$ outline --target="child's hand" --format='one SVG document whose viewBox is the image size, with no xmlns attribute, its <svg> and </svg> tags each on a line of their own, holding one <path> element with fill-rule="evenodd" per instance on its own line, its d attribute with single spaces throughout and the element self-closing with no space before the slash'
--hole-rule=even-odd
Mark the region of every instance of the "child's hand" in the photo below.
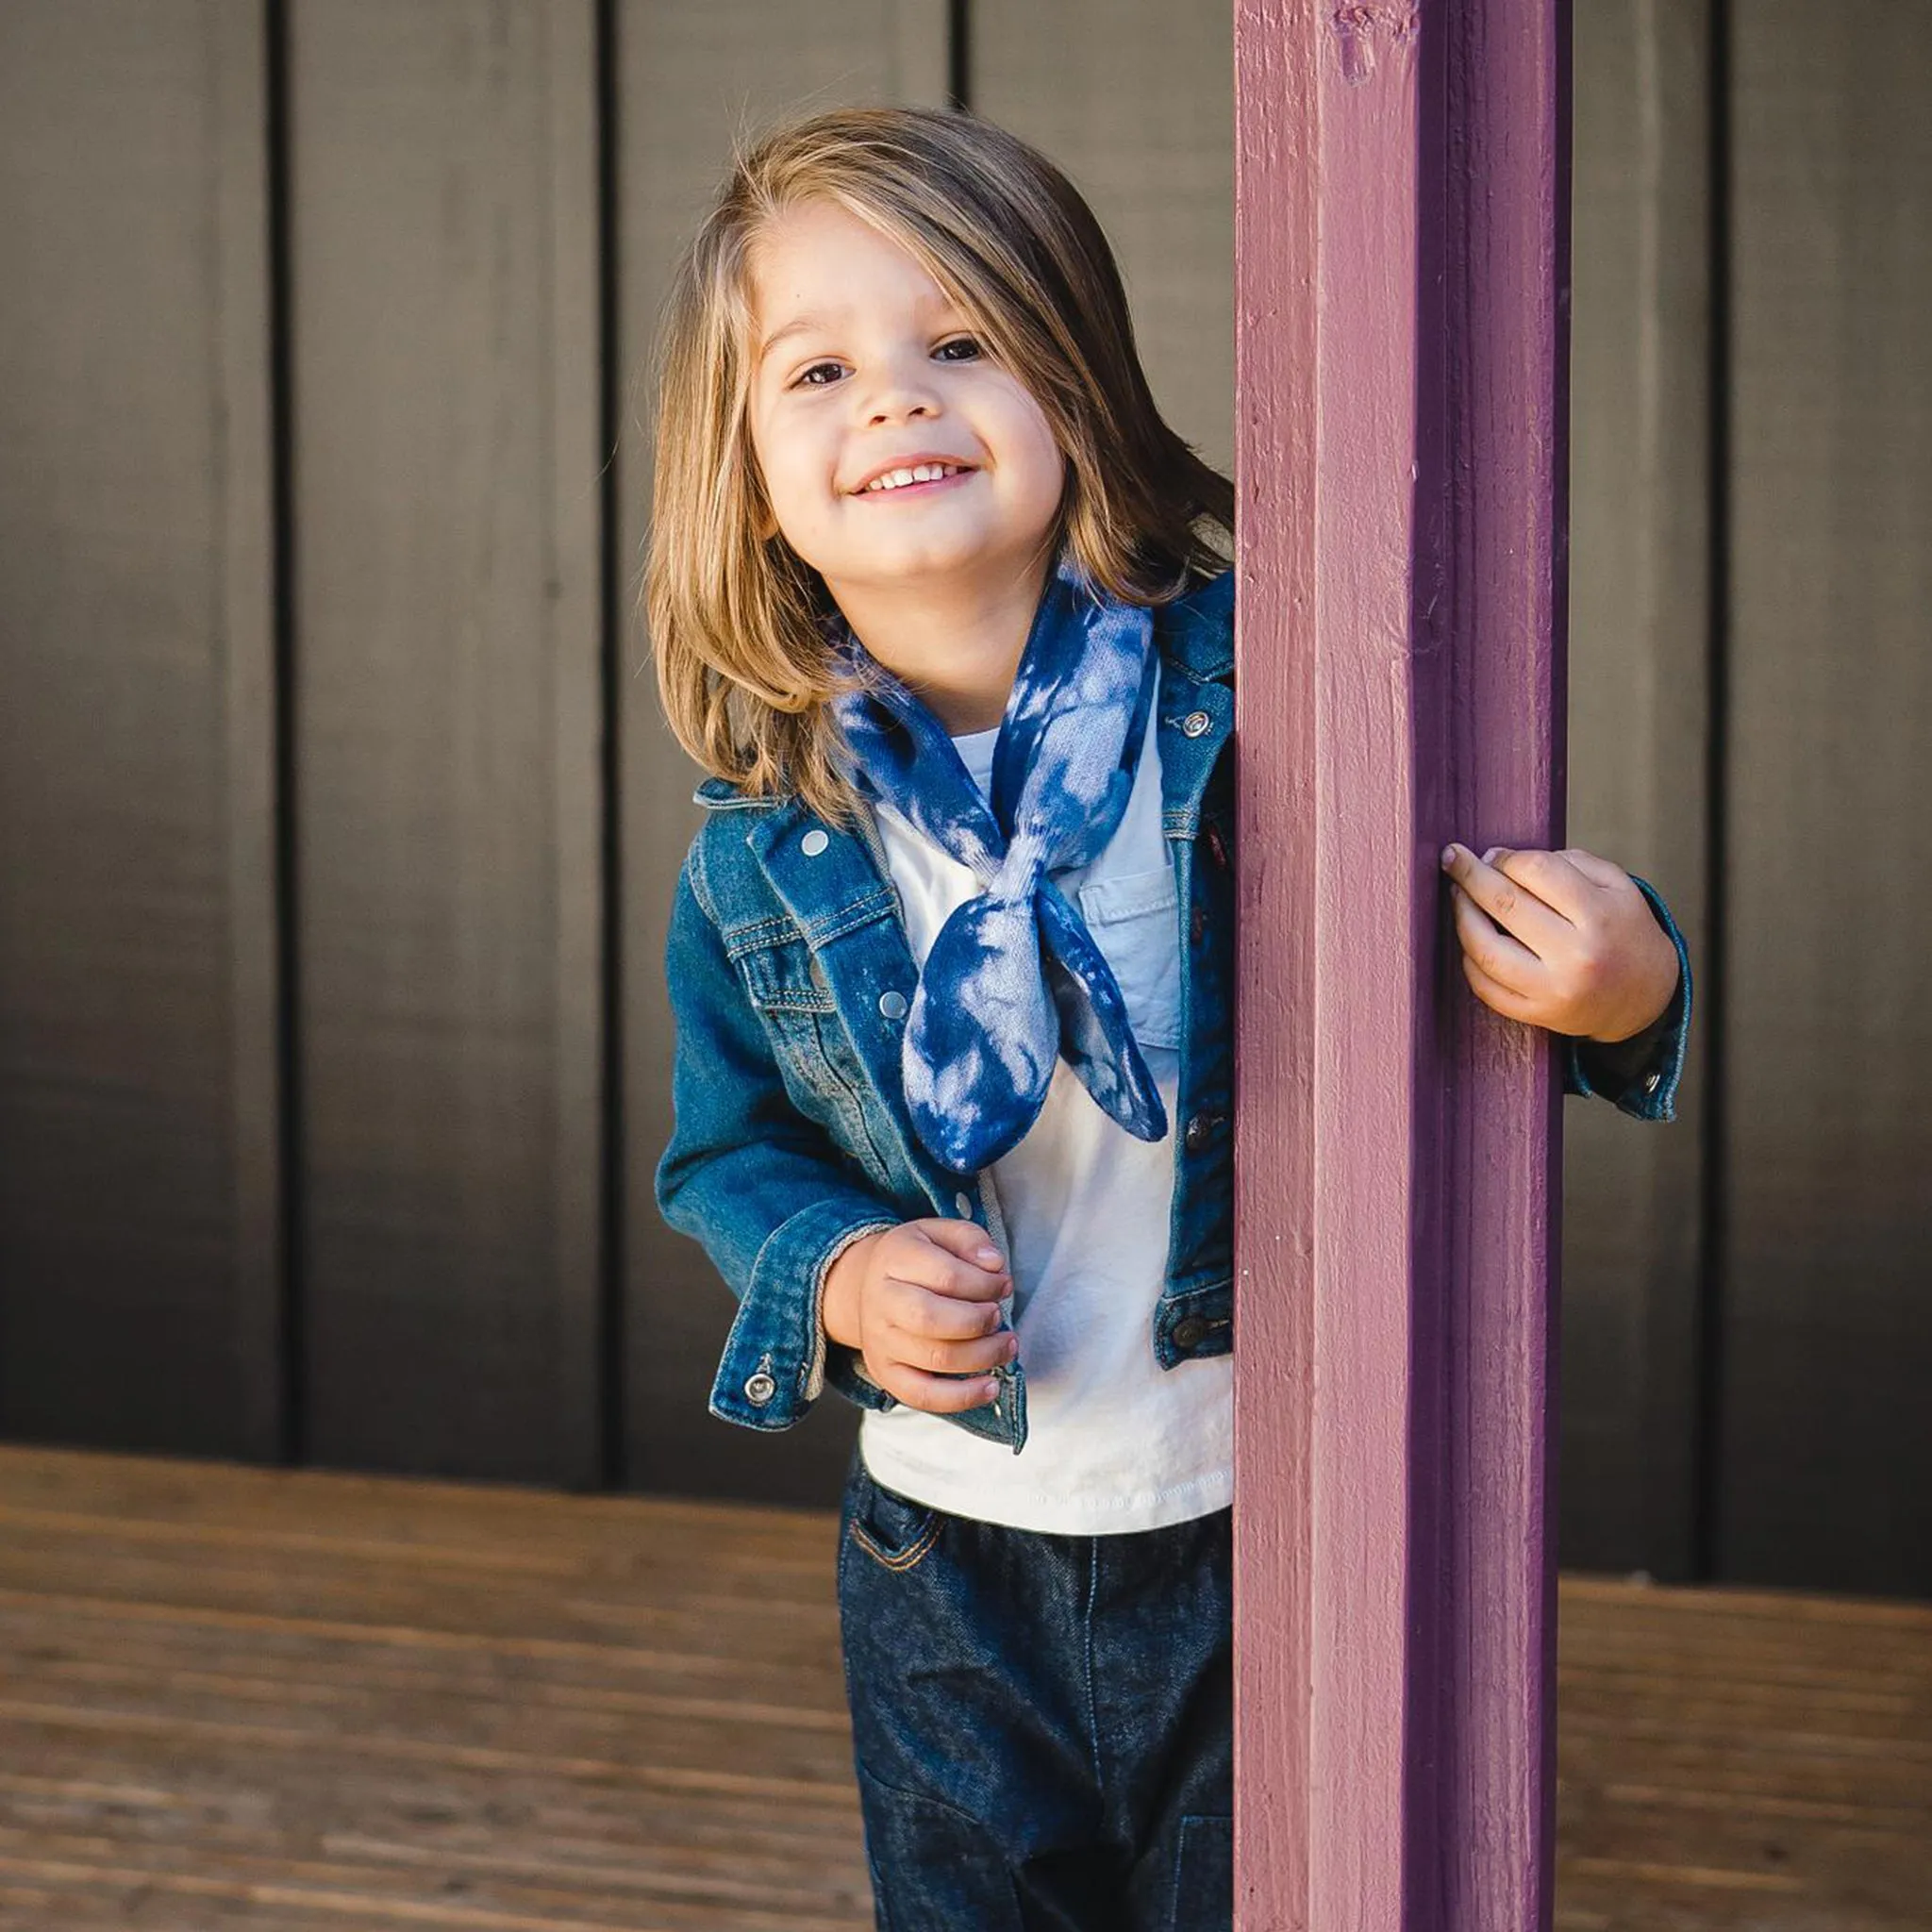
<svg viewBox="0 0 1932 1932">
<path fill-rule="evenodd" d="M 1676 950 L 1638 887 L 1621 868 L 1584 850 L 1516 851 L 1492 846 L 1482 860 L 1458 844 L 1449 845 L 1441 862 L 1451 877 L 1455 915 L 1468 983 L 1484 1003 L 1506 1017 L 1604 1043 L 1637 1035 L 1663 1013 L 1674 994 L 1678 976 Z"/>
<path fill-rule="evenodd" d="M 977 1374 L 1014 1358 L 1018 1341 L 1009 1330 L 999 1331 L 999 1301 L 1012 1290 L 1003 1260 L 983 1230 L 970 1221 L 927 1218 L 863 1237 L 843 1251 L 825 1278 L 824 1323 L 830 1339 L 859 1349 L 874 1381 L 908 1407 L 933 1412 L 957 1412 L 981 1407 L 997 1393 L 996 1382 L 947 1378 Z"/>
</svg>

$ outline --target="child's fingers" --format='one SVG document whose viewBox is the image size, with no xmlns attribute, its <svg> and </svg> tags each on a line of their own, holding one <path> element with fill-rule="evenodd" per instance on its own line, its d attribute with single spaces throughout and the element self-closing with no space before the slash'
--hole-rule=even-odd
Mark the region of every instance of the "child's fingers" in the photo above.
<svg viewBox="0 0 1932 1932">
<path fill-rule="evenodd" d="M 984 1263 L 976 1258 L 977 1252 L 997 1253 L 985 1240 L 984 1233 L 970 1224 L 924 1222 L 908 1224 L 908 1239 L 880 1251 L 881 1272 L 890 1279 L 968 1301 L 998 1300 L 1011 1291 L 1011 1282 L 1001 1259 Z M 964 1258 L 947 1245 L 930 1238 L 929 1230 L 936 1226 L 956 1228 L 964 1224 L 978 1240 Z"/>
<path fill-rule="evenodd" d="M 1463 963 L 1465 977 L 1473 991 L 1483 1003 L 1505 1017 L 1529 1024 L 1539 1024 L 1533 1001 L 1489 976 L 1478 964 L 1465 956 Z"/>
<path fill-rule="evenodd" d="M 985 1230 L 970 1220 L 932 1217 L 907 1224 L 929 1241 L 958 1258 L 997 1274 L 1005 1271 L 1005 1258 Z"/>
<path fill-rule="evenodd" d="M 953 1341 L 892 1332 L 886 1337 L 883 1352 L 897 1365 L 932 1374 L 981 1374 L 1014 1358 L 1017 1344 L 1012 1330 L 1003 1331 L 970 1341 Z"/>
<path fill-rule="evenodd" d="M 1002 1272 L 988 1270 L 943 1256 L 943 1252 L 929 1250 L 923 1254 L 885 1257 L 884 1276 L 887 1282 L 971 1304 L 984 1304 L 1003 1300 L 1012 1290 L 1011 1278 Z"/>
<path fill-rule="evenodd" d="M 990 1334 L 999 1325 L 1002 1316 L 1000 1302 L 950 1295 L 901 1280 L 888 1279 L 881 1315 L 890 1327 L 903 1334 L 923 1340 L 969 1341 Z"/>
<path fill-rule="evenodd" d="M 1483 855 L 1482 862 L 1529 891 L 1539 903 L 1553 909 L 1563 920 L 1574 924 L 1589 919 L 1595 911 L 1595 882 L 1574 864 L 1569 852 L 1492 847 Z"/>
<path fill-rule="evenodd" d="M 1444 869 L 1457 886 L 1499 926 L 1537 956 L 1546 956 L 1561 943 L 1571 923 L 1541 898 L 1529 884 L 1517 881 L 1457 843 L 1445 848 Z M 1509 855 L 1511 858 L 1527 861 L 1532 855 Z M 1524 865 L 1525 879 L 1533 868 Z"/>
<path fill-rule="evenodd" d="M 986 1406 L 998 1391 L 998 1382 L 974 1376 L 961 1380 L 927 1374 L 902 1364 L 893 1364 L 876 1376 L 886 1391 L 909 1407 L 934 1413 L 957 1413 Z"/>
<path fill-rule="evenodd" d="M 1473 961 L 1491 978 L 1520 997 L 1536 985 L 1543 964 L 1529 949 L 1506 933 L 1500 932 L 1460 888 L 1452 889 L 1454 917 L 1466 962 Z"/>
</svg>

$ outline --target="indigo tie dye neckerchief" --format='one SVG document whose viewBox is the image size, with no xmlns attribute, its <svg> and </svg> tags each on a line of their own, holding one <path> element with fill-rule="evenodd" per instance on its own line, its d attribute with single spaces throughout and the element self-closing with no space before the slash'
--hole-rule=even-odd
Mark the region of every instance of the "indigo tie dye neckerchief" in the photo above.
<svg viewBox="0 0 1932 1932">
<path fill-rule="evenodd" d="M 983 890 L 951 914 L 931 944 L 909 1010 L 902 1043 L 903 1082 L 914 1127 L 928 1151 L 954 1173 L 974 1173 L 1013 1149 L 1040 1113 L 1058 1058 L 1065 1057 L 1099 1106 L 1137 1139 L 1158 1141 L 1169 1127 L 1160 1096 L 1133 1036 L 1118 983 L 1076 907 L 1052 876 L 1091 861 L 1108 844 L 1128 804 L 1158 675 L 1151 611 L 1098 591 L 1065 549 L 1044 587 L 993 749 L 991 810 L 941 722 L 905 684 L 869 656 L 836 609 L 825 624 L 832 645 L 867 675 L 867 685 L 833 699 L 863 794 L 894 807 L 928 838 L 975 874 Z"/>
</svg>

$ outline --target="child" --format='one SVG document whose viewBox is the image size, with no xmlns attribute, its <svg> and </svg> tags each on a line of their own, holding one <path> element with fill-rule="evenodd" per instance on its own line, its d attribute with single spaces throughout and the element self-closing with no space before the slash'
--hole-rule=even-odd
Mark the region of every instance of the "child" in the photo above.
<svg viewBox="0 0 1932 1932">
<path fill-rule="evenodd" d="M 684 262 L 661 334 L 654 526 L 644 591 L 665 709 L 682 743 L 712 774 L 673 908 L 666 962 L 676 1022 L 675 1129 L 657 1179 L 666 1218 L 701 1240 L 741 1303 L 710 1398 L 714 1414 L 758 1428 L 788 1428 L 828 1385 L 865 1410 L 841 1509 L 838 1596 L 877 1923 L 903 1932 L 1226 1927 L 1231 1921 L 1230 1457 L 1231 768 L 1232 575 L 1205 531 L 1231 541 L 1233 490 L 1160 421 L 1138 362 L 1120 277 L 1095 219 L 1067 180 L 1034 149 L 970 114 L 853 108 L 782 128 L 741 156 Z M 1690 1000 L 1680 938 L 1650 890 L 1592 855 L 1452 851 L 1447 858 L 1472 987 L 1500 1011 L 1569 1033 L 1570 1083 L 1645 1118 L 1670 1117 Z"/>
</svg>

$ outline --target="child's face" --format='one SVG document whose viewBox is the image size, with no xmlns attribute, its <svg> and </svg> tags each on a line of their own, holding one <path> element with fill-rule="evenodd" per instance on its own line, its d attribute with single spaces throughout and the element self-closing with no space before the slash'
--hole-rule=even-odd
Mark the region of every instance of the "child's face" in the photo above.
<svg viewBox="0 0 1932 1932">
<path fill-rule="evenodd" d="M 922 580 L 1004 582 L 1040 559 L 1063 488 L 1063 461 L 1044 414 L 1019 380 L 993 360 L 970 325 L 914 257 L 839 206 L 814 202 L 793 209 L 762 236 L 752 260 L 753 355 L 750 433 L 779 530 L 838 598 L 842 585 L 863 591 L 910 589 Z M 861 488 L 883 470 L 908 466 L 926 453 L 971 467 L 942 480 L 867 492 Z"/>
</svg>

